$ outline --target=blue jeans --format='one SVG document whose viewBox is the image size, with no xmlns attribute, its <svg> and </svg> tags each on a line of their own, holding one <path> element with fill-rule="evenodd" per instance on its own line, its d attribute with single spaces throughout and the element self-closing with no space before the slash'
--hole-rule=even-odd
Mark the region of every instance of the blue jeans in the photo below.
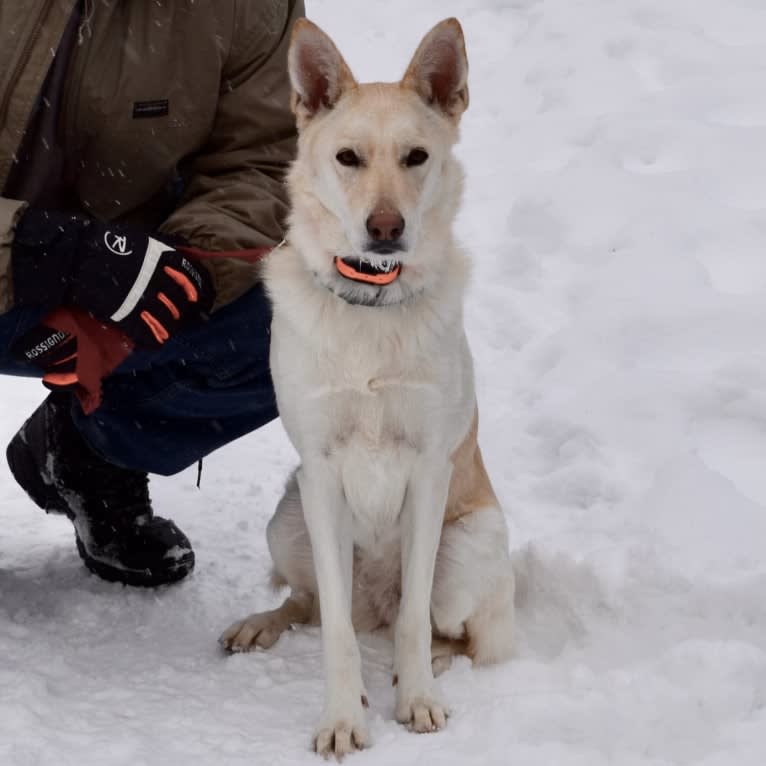
<svg viewBox="0 0 766 766">
<path fill-rule="evenodd" d="M 104 381 L 102 405 L 87 417 L 73 396 L 72 417 L 79 431 L 92 448 L 110 463 L 151 473 L 173 475 L 220 447 L 276 418 L 278 414 L 269 365 L 271 309 L 262 287 L 257 286 L 232 303 L 216 312 L 201 326 L 172 338 L 158 351 L 135 351 Z M 0 317 L 0 374 L 40 376 L 39 369 L 9 359 L 8 350 L 13 340 L 37 324 L 43 312 L 30 309 L 14 309 Z"/>
</svg>

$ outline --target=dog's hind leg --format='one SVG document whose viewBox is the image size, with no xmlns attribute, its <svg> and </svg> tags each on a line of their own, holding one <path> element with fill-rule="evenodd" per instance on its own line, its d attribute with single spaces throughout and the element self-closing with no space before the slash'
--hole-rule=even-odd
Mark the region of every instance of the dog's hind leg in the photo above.
<svg viewBox="0 0 766 766">
<path fill-rule="evenodd" d="M 431 606 L 431 612 L 435 633 L 439 636 L 463 640 L 464 652 L 477 663 L 483 664 L 502 661 L 510 657 L 513 645 L 514 601 L 514 578 L 509 556 L 507 530 L 503 514 L 497 506 L 491 506 L 473 512 L 445 525 L 443 530 L 437 557 Z"/>
<path fill-rule="evenodd" d="M 497 662 L 508 658 L 511 654 L 514 616 L 514 578 L 509 555 L 507 526 L 485 467 L 478 443 L 478 409 L 470 431 L 452 458 L 454 466 L 446 511 L 446 522 L 443 529 L 436 563 L 432 601 L 432 618 L 437 635 L 466 640 L 467 654 L 477 663 Z"/>
<path fill-rule="evenodd" d="M 310 538 L 304 514 L 295 471 L 288 480 L 285 491 L 267 528 L 267 540 L 274 565 L 274 582 L 288 584 L 294 592 L 309 593 L 317 596 L 318 592 Z M 318 623 L 318 606 L 314 615 Z"/>
<path fill-rule="evenodd" d="M 293 592 L 280 607 L 274 610 L 253 614 L 231 625 L 221 636 L 220 643 L 227 650 L 233 652 L 241 652 L 254 650 L 258 648 L 267 649 L 274 645 L 284 631 L 290 629 L 292 625 L 309 622 L 313 611 L 313 594 L 302 592 Z"/>
<path fill-rule="evenodd" d="M 466 655 L 468 650 L 466 639 L 450 639 L 435 635 L 432 637 L 431 652 L 431 661 L 434 678 L 439 676 L 451 667 L 453 658 L 462 655 Z"/>
<path fill-rule="evenodd" d="M 231 625 L 222 635 L 220 641 L 224 648 L 233 652 L 251 651 L 257 648 L 268 649 L 276 642 L 281 634 L 295 624 L 318 622 L 318 607 L 315 596 L 316 588 L 310 543 L 303 516 L 297 482 L 294 474 L 288 482 L 285 492 L 267 528 L 267 538 L 274 565 L 274 580 L 276 584 L 289 584 L 292 593 L 278 609 L 254 614 Z"/>
</svg>

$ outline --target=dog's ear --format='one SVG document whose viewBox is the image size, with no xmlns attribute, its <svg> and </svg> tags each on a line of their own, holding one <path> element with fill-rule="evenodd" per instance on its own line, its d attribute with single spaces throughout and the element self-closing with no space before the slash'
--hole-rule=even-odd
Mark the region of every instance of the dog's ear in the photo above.
<svg viewBox="0 0 766 766">
<path fill-rule="evenodd" d="M 457 124 L 469 101 L 467 82 L 468 65 L 463 32 L 460 24 L 456 18 L 448 18 L 439 23 L 423 38 L 406 71 L 401 84 L 414 90 L 430 105 L 438 109 Z"/>
<path fill-rule="evenodd" d="M 288 69 L 293 91 L 293 110 L 300 126 L 324 109 L 331 109 L 346 89 L 356 86 L 356 82 L 349 68 L 331 39 L 316 25 L 306 19 L 298 19 L 293 28 L 288 57 Z"/>
</svg>

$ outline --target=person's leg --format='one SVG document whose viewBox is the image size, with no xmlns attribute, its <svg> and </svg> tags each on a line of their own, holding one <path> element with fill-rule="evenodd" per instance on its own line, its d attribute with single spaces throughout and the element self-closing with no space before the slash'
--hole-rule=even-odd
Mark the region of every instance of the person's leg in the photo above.
<svg viewBox="0 0 766 766">
<path fill-rule="evenodd" d="M 112 463 L 128 468 L 165 475 L 176 473 L 222 446 L 254 430 L 277 417 L 276 403 L 269 369 L 270 307 L 262 287 L 258 286 L 214 314 L 204 325 L 170 340 L 159 351 L 134 353 L 104 382 L 102 405 L 91 415 L 86 417 L 78 406 L 73 408 L 74 423 L 92 448 Z"/>
<path fill-rule="evenodd" d="M 23 425 L 8 445 L 6 456 L 12 475 L 33 501 L 47 512 L 64 514 L 73 522 L 78 551 L 86 566 L 102 578 L 131 585 L 154 586 L 180 580 L 193 570 L 195 558 L 189 540 L 172 521 L 155 515 L 151 504 L 146 473 L 116 466 L 103 459 L 85 441 L 75 426 L 71 414 L 73 395 L 66 391 L 51 393 Z"/>
<path fill-rule="evenodd" d="M 188 540 L 172 522 L 153 515 L 147 487 L 146 472 L 172 474 L 226 443 L 277 417 L 275 400 L 268 367 L 270 308 L 261 288 L 256 288 L 229 306 L 214 314 L 205 325 L 185 334 L 155 352 L 135 352 L 103 384 L 103 404 L 91 416 L 85 416 L 76 399 L 68 394 L 52 394 L 24 425 L 7 449 L 13 475 L 36 503 L 47 510 L 66 513 L 75 523 L 78 547 L 87 566 L 102 577 L 137 585 L 155 585 L 179 579 L 193 569 L 194 557 Z M 40 316 L 8 324 L 0 341 L 21 335 L 37 323 Z M 7 361 L 0 350 L 0 372 L 35 374 Z"/>
</svg>

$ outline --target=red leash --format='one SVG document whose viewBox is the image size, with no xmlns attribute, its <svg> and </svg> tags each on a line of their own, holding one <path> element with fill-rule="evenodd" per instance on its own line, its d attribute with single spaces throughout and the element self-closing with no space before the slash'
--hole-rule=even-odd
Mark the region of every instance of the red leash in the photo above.
<svg viewBox="0 0 766 766">
<path fill-rule="evenodd" d="M 178 246 L 176 249 L 198 259 L 233 258 L 254 264 L 260 261 L 275 248 L 266 246 L 248 249 L 228 251 L 209 251 L 198 248 L 187 246 Z"/>
</svg>

